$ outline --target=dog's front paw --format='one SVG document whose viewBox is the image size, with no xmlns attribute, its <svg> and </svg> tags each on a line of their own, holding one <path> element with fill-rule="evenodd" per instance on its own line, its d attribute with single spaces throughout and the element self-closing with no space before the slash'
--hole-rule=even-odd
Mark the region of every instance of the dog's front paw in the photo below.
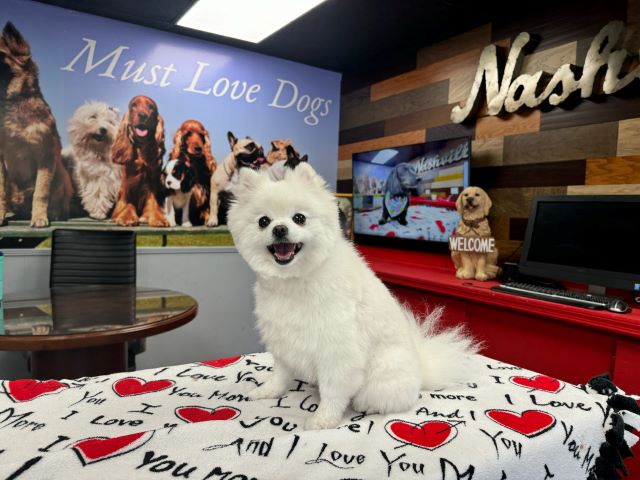
<svg viewBox="0 0 640 480">
<path fill-rule="evenodd" d="M 148 225 L 152 227 L 168 227 L 171 225 L 170 224 L 164 216 L 160 215 L 152 215 L 148 220 Z"/>
<path fill-rule="evenodd" d="M 456 273 L 456 277 L 460 279 L 473 279 L 474 277 L 474 272 L 463 268 L 460 268 Z"/>
<path fill-rule="evenodd" d="M 218 225 L 218 220 L 216 216 L 210 216 L 209 220 L 208 220 L 206 225 L 209 227 L 214 227 Z"/>
<path fill-rule="evenodd" d="M 475 276 L 475 279 L 479 281 L 484 281 L 488 280 L 489 277 L 488 276 L 485 272 L 477 272 Z"/>
<path fill-rule="evenodd" d="M 50 224 L 46 215 L 36 215 L 38 216 L 33 216 L 31 220 L 31 227 L 36 228 L 42 228 L 46 227 Z"/>
<path fill-rule="evenodd" d="M 93 219 L 101 221 L 106 219 L 107 218 L 106 214 L 102 213 L 93 213 L 89 216 Z"/>
<path fill-rule="evenodd" d="M 312 430 L 331 429 L 336 427 L 340 423 L 341 419 L 334 416 L 328 416 L 322 413 L 316 413 L 305 421 L 304 428 L 306 430 Z"/>
<path fill-rule="evenodd" d="M 193 226 L 191 222 L 188 221 L 181 224 L 182 227 L 191 227 Z"/>
<path fill-rule="evenodd" d="M 252 400 L 258 400 L 279 398 L 283 393 L 282 389 L 278 389 L 268 382 L 267 382 L 260 386 L 255 388 L 248 393 L 248 397 Z"/>
</svg>

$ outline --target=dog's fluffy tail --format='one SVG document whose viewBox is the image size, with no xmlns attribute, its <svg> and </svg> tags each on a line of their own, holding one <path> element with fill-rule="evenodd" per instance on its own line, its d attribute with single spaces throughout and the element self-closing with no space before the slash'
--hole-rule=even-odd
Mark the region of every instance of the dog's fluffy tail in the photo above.
<svg viewBox="0 0 640 480">
<path fill-rule="evenodd" d="M 482 345 L 471 337 L 463 326 L 443 329 L 439 325 L 444 310 L 444 306 L 433 309 L 418 325 L 418 320 L 407 309 L 407 313 L 416 324 L 419 331 L 417 337 L 419 358 L 422 374 L 422 390 L 438 390 L 454 385 L 469 381 L 471 377 L 470 372 L 472 360 L 472 356 L 480 351 Z"/>
</svg>

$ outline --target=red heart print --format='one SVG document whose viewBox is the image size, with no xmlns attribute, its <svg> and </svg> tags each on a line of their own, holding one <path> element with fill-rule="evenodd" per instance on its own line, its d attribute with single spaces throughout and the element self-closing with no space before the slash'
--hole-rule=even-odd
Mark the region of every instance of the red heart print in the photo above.
<svg viewBox="0 0 640 480">
<path fill-rule="evenodd" d="M 537 376 L 530 377 L 514 376 L 509 378 L 512 384 L 535 390 L 539 390 L 554 393 L 560 392 L 564 386 L 564 384 L 555 378 L 544 375 L 535 375 Z"/>
<path fill-rule="evenodd" d="M 113 385 L 113 389 L 116 394 L 122 397 L 138 395 L 161 391 L 173 386 L 175 382 L 172 380 L 165 379 L 148 381 L 148 382 L 143 379 L 135 377 L 128 377 L 116 381 Z"/>
<path fill-rule="evenodd" d="M 107 437 L 96 437 L 84 439 L 75 443 L 71 446 L 83 464 L 86 465 L 118 456 L 128 453 L 140 447 L 149 441 L 154 433 L 153 431 L 130 434 L 111 438 Z"/>
<path fill-rule="evenodd" d="M 242 357 L 242 355 L 238 355 L 240 356 L 235 356 L 226 358 L 211 360 L 202 362 L 198 362 L 202 365 L 205 365 L 214 368 L 223 368 L 234 364 L 238 362 Z"/>
<path fill-rule="evenodd" d="M 385 425 L 385 429 L 389 435 L 400 442 L 429 450 L 434 450 L 451 441 L 457 436 L 458 430 L 454 425 L 444 421 L 426 421 L 420 424 L 416 424 L 400 420 L 391 420 Z"/>
<path fill-rule="evenodd" d="M 241 412 L 236 408 L 225 406 L 218 407 L 214 409 L 198 406 L 187 406 L 183 407 L 178 407 L 175 411 L 176 416 L 182 420 L 189 423 L 194 423 L 217 420 L 230 420 L 239 416 Z"/>
<path fill-rule="evenodd" d="M 24 402 L 29 401 L 41 396 L 45 395 L 58 393 L 63 390 L 70 387 L 67 384 L 54 380 L 41 381 L 32 379 L 21 379 L 19 380 L 8 381 L 4 382 L 4 388 L 8 396 L 15 402 Z"/>
<path fill-rule="evenodd" d="M 495 422 L 503 426 L 530 438 L 537 436 L 549 430 L 555 425 L 556 421 L 555 417 L 546 412 L 535 410 L 528 410 L 518 413 L 506 410 L 499 410 L 488 410 L 485 412 L 486 416 Z"/>
</svg>

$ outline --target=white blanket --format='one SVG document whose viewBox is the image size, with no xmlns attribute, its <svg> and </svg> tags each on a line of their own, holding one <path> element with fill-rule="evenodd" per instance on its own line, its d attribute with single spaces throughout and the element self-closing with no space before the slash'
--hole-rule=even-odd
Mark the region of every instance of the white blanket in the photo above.
<svg viewBox="0 0 640 480">
<path fill-rule="evenodd" d="M 38 479 L 57 478 L 148 478 L 152 479 L 173 478 L 228 480 L 267 479 L 422 479 L 437 480 L 562 480 L 585 479 L 594 473 L 606 431 L 610 429 L 616 411 L 608 406 L 606 395 L 478 355 L 472 383 L 445 391 L 423 392 L 412 411 L 389 416 L 371 415 L 349 411 L 337 430 L 303 431 L 304 419 L 318 407 L 318 389 L 299 380 L 292 383 L 286 395 L 277 400 L 250 401 L 245 394 L 267 377 L 273 361 L 269 354 L 262 353 L 206 362 L 91 378 L 39 382 L 35 380 L 2 381 L 0 388 L 0 478 Z M 640 417 L 625 410 L 624 422 L 640 427 Z M 624 437 L 629 447 L 638 439 L 628 431 Z M 600 468 L 610 468 L 602 458 Z"/>
</svg>

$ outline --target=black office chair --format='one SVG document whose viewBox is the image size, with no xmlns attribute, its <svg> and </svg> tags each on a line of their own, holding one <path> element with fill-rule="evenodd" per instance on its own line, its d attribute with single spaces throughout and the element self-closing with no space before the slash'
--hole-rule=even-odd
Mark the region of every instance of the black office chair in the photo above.
<svg viewBox="0 0 640 480">
<path fill-rule="evenodd" d="M 55 287 L 77 285 L 136 285 L 136 233 L 129 231 L 111 231 L 56 229 L 53 233 L 51 252 L 50 287 Z M 145 339 L 128 342 L 128 367 L 130 371 L 136 369 L 135 356 L 145 351 L 146 345 Z"/>
</svg>

